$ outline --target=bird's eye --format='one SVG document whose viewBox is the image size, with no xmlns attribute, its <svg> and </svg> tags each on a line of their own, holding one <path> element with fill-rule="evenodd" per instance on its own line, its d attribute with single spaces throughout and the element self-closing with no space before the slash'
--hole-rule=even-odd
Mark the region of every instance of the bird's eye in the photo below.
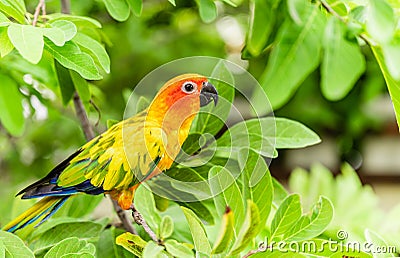
<svg viewBox="0 0 400 258">
<path fill-rule="evenodd" d="M 196 91 L 197 89 L 197 85 L 193 82 L 189 81 L 182 83 L 182 91 L 186 93 L 192 93 Z"/>
</svg>

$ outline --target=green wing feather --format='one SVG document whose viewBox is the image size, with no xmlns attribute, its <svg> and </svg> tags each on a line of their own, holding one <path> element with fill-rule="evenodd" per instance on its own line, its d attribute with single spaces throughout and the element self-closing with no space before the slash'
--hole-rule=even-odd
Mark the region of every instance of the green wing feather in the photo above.
<svg viewBox="0 0 400 258">
<path fill-rule="evenodd" d="M 161 129 L 150 125 L 147 120 L 145 129 L 146 110 L 131 118 L 120 122 L 114 125 L 105 132 L 82 146 L 81 151 L 75 158 L 71 160 L 70 164 L 60 175 L 58 179 L 57 184 L 64 187 L 73 186 L 88 180 L 96 187 L 103 187 L 104 191 L 126 189 L 136 184 L 141 180 L 146 178 L 152 172 L 163 155 L 163 141 Z"/>
</svg>

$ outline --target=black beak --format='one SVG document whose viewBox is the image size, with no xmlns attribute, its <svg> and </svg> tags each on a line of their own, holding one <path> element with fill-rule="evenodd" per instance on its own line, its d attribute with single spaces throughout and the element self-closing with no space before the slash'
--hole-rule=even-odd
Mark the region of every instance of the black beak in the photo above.
<svg viewBox="0 0 400 258">
<path fill-rule="evenodd" d="M 213 100 L 216 107 L 218 100 L 218 93 L 216 89 L 212 84 L 208 82 L 204 82 L 202 88 L 200 92 L 200 105 L 201 107 L 206 105 L 210 103 Z"/>
</svg>

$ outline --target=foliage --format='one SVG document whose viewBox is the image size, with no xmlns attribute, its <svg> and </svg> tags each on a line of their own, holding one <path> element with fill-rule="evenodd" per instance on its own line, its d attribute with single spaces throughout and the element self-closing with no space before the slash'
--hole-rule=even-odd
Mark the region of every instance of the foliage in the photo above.
<svg viewBox="0 0 400 258">
<path fill-rule="evenodd" d="M 346 165 L 341 176 L 335 179 L 322 167 L 313 167 L 310 178 L 304 170 L 296 170 L 290 180 L 291 190 L 298 193 L 288 194 L 276 179 L 271 177 L 265 158 L 277 158 L 278 149 L 300 148 L 319 143 L 319 137 L 305 125 L 287 118 L 254 118 L 236 124 L 219 136 L 223 123 L 209 114 L 200 114 L 184 147 L 188 154 L 205 153 L 216 146 L 215 156 L 207 163 L 193 168 L 186 164 L 175 164 L 167 174 L 184 182 L 204 182 L 210 179 L 210 184 L 186 195 L 187 189 L 159 178 L 139 187 L 135 197 L 135 205 L 163 243 L 159 245 L 151 240 L 137 224 L 138 235 L 126 233 L 107 220 L 94 220 L 93 211 L 102 197 L 78 196 L 56 216 L 37 229 L 29 227 L 15 235 L 1 231 L 0 256 L 43 257 L 79 256 L 88 257 L 129 257 L 133 255 L 146 257 L 241 256 L 255 252 L 254 257 L 279 256 L 284 252 L 293 257 L 345 255 L 369 258 L 369 254 L 350 249 L 343 252 L 283 249 L 278 251 L 269 248 L 271 241 L 291 241 L 298 245 L 310 241 L 321 247 L 328 237 L 337 237 L 338 229 L 344 229 L 357 241 L 369 241 L 378 246 L 400 246 L 389 224 L 381 229 L 378 224 L 383 215 L 377 209 L 374 195 L 368 187 L 362 187 L 353 171 Z M 248 15 L 248 2 L 237 0 L 223 0 L 224 4 L 212 0 L 180 1 L 170 0 L 166 2 L 130 0 L 72 1 L 72 14 L 61 14 L 59 3 L 47 2 L 48 15 L 40 15 L 37 24 L 33 25 L 34 15 L 26 10 L 34 10 L 37 1 L 3 0 L 0 4 L 0 122 L 9 138 L 2 135 L 0 141 L 5 147 L 0 153 L 16 173 L 6 173 L 2 196 L 8 196 L 18 188 L 12 185 L 27 180 L 25 170 L 34 171 L 32 177 L 40 175 L 53 164 L 42 157 L 62 158 L 83 142 L 70 107 L 74 95 L 79 96 L 92 121 L 96 115 L 97 103 L 108 112 L 100 119 L 104 125 L 108 118 L 119 118 L 124 104 L 122 91 L 127 85 L 121 79 L 130 76 L 135 83 L 154 67 L 178 57 L 191 55 L 234 56 L 239 53 L 213 25 L 228 15 L 245 25 L 243 14 Z M 274 110 L 281 108 L 298 92 L 286 111 L 310 113 L 310 107 L 319 110 L 313 113 L 322 127 L 340 124 L 325 102 L 319 99 L 317 105 L 298 105 L 296 98 L 300 93 L 315 98 L 314 85 L 320 84 L 322 96 L 331 102 L 346 98 L 362 104 L 380 93 L 379 80 L 375 79 L 379 67 L 388 87 L 397 116 L 400 122 L 399 89 L 398 3 L 379 0 L 344 1 L 268 0 L 251 0 L 245 48 L 239 54 L 250 63 L 248 70 L 259 78 L 262 88 L 268 95 Z M 235 97 L 233 76 L 228 68 L 221 63 L 214 68 L 213 74 L 224 78 L 225 82 L 214 82 L 220 93 L 229 102 L 207 111 L 218 113 L 223 119 L 227 117 Z M 31 203 L 14 201 L 10 198 L 3 202 L 1 221 L 10 219 Z M 206 132 L 218 136 L 215 145 L 198 146 L 200 135 Z M 260 92 L 254 92 L 253 101 L 266 113 L 272 111 L 259 100 Z M 175 199 L 166 203 L 162 197 L 191 196 L 197 201 L 191 202 Z M 350 91 L 367 85 L 363 99 L 355 98 Z M 161 196 L 151 193 L 157 188 L 170 189 Z M 139 110 L 150 102 L 142 97 L 137 105 Z M 396 218 L 399 209 L 395 208 L 388 218 Z M 338 241 L 334 247 L 342 248 L 346 241 Z M 203 195 L 211 193 L 216 197 L 204 200 Z M 367 119 L 361 121 L 365 127 L 370 126 Z M 59 140 L 49 141 L 49 135 Z"/>
</svg>

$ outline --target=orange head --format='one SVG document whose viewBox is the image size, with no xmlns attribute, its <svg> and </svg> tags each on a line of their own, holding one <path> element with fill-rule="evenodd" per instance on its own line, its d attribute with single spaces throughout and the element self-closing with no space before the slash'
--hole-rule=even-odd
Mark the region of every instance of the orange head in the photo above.
<svg viewBox="0 0 400 258">
<path fill-rule="evenodd" d="M 217 105 L 218 95 L 217 91 L 213 85 L 209 83 L 206 77 L 196 74 L 183 74 L 170 80 L 160 89 L 150 106 L 148 114 L 149 118 L 154 119 L 160 122 L 165 126 L 169 127 L 169 129 L 176 130 L 181 127 L 183 122 L 189 123 L 189 127 L 194 117 L 198 112 L 201 106 L 205 106 L 213 100 Z"/>
</svg>

